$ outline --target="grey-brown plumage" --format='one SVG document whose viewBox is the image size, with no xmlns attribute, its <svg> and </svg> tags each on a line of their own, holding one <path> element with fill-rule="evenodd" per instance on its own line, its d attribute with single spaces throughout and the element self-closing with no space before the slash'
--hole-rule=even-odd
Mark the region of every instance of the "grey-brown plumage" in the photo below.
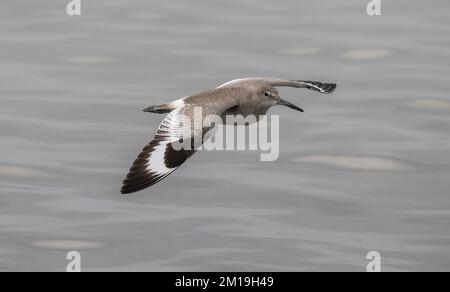
<svg viewBox="0 0 450 292">
<path fill-rule="evenodd" d="M 312 81 L 287 80 L 272 78 L 245 78 L 231 81 L 224 84 L 215 89 L 208 90 L 165 104 L 151 106 L 143 110 L 146 112 L 161 113 L 168 113 L 160 125 L 154 138 L 142 151 L 131 167 L 120 191 L 124 194 L 133 193 L 149 187 L 163 179 L 173 172 L 191 156 L 192 156 L 201 144 L 212 136 L 214 127 L 197 129 L 192 126 L 197 122 L 203 125 L 203 121 L 194 121 L 194 119 L 202 119 L 211 115 L 221 116 L 223 120 L 226 115 L 241 115 L 245 117 L 251 115 L 258 117 L 266 114 L 269 108 L 275 105 L 284 105 L 299 111 L 304 111 L 301 108 L 279 97 L 276 87 L 285 86 L 310 89 L 325 94 L 333 93 L 337 84 Z M 176 143 L 187 143 L 192 147 L 179 149 Z M 194 115 L 194 108 L 201 108 L 202 116 Z"/>
</svg>

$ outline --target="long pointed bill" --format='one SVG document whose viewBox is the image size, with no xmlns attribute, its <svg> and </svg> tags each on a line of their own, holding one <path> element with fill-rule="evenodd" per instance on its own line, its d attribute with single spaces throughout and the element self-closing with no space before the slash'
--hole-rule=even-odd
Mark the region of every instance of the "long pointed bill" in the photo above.
<svg viewBox="0 0 450 292">
<path fill-rule="evenodd" d="M 303 112 L 305 111 L 301 108 L 287 101 L 280 98 L 278 102 L 279 105 L 283 105 L 298 111 Z"/>
</svg>

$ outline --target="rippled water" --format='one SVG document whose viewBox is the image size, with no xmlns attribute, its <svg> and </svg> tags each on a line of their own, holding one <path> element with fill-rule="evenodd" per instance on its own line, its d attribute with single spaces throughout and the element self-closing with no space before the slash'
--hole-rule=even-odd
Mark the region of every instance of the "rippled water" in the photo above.
<svg viewBox="0 0 450 292">
<path fill-rule="evenodd" d="M 0 270 L 38 270 L 65 271 L 68 250 L 80 250 L 84 270 L 278 271 L 365 271 L 367 251 L 374 250 L 381 252 L 383 271 L 450 270 L 450 41 L 449 1 L 383 1 L 381 17 L 368 17 L 365 12 L 366 1 L 268 1 L 210 1 L 204 0 L 138 1 L 83 1 L 82 17 L 65 16 L 65 1 L 20 1 L 5 0 L 0 14 Z M 282 95 L 306 109 L 304 115 L 286 108 L 273 108 L 270 113 L 281 115 L 281 156 L 276 162 L 260 162 L 257 152 L 201 152 L 166 180 L 143 192 L 130 196 L 119 195 L 122 179 L 135 156 L 153 135 L 162 116 L 141 113 L 141 108 L 214 87 L 228 80 L 247 76 L 268 76 L 338 82 L 338 89 L 333 95 L 325 96 L 306 91 L 283 89 Z"/>
</svg>

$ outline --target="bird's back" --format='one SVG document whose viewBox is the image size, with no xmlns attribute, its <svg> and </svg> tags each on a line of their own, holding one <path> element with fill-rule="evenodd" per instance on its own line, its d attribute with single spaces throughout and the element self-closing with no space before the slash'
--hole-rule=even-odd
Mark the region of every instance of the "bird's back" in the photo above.
<svg viewBox="0 0 450 292">
<path fill-rule="evenodd" d="M 188 105 L 194 107 L 201 107 L 204 114 L 220 114 L 224 111 L 233 106 L 245 102 L 245 99 L 249 93 L 247 89 L 239 87 L 233 87 L 229 88 L 219 88 L 207 90 L 187 97 L 183 99 L 185 105 Z"/>
</svg>

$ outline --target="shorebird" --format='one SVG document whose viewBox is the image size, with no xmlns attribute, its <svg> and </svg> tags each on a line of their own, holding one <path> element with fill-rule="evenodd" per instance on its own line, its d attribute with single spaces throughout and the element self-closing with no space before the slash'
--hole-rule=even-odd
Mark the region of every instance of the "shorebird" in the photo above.
<svg viewBox="0 0 450 292">
<path fill-rule="evenodd" d="M 174 149 L 173 144 L 181 139 L 192 139 L 200 137 L 200 141 L 207 141 L 206 134 L 211 128 L 196 130 L 186 126 L 182 123 L 183 117 L 194 118 L 194 107 L 201 107 L 204 116 L 213 115 L 224 117 L 228 115 L 241 115 L 245 117 L 251 115 L 258 117 L 265 115 L 270 107 L 277 105 L 283 105 L 303 113 L 303 109 L 281 98 L 276 87 L 283 86 L 298 88 L 304 88 L 326 94 L 332 93 L 337 85 L 333 83 L 325 83 L 314 81 L 286 80 L 274 78 L 243 78 L 227 82 L 214 89 L 208 90 L 161 105 L 154 105 L 144 109 L 144 112 L 167 114 L 161 123 L 154 138 L 142 151 L 134 162 L 128 174 L 123 182 L 121 193 L 126 194 L 137 192 L 147 188 L 162 180 L 183 164 L 188 158 L 194 154 L 200 145 L 195 145 L 190 149 Z"/>
</svg>

